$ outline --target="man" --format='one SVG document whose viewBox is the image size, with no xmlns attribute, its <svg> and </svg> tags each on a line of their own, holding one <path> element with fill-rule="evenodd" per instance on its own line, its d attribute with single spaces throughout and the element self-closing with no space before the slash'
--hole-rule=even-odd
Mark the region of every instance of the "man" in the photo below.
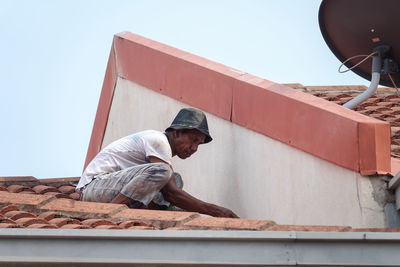
<svg viewBox="0 0 400 267">
<path fill-rule="evenodd" d="M 152 204 L 165 205 L 170 203 L 187 211 L 192 211 L 219 217 L 228 217 L 237 218 L 238 216 L 228 209 L 199 200 L 181 189 L 182 183 L 178 174 L 173 172 L 171 163 L 172 157 L 176 155 L 182 159 L 186 159 L 196 152 L 200 144 L 208 143 L 212 141 L 208 128 L 206 116 L 202 111 L 192 108 L 185 108 L 180 110 L 170 126 L 164 133 L 152 130 L 140 132 L 115 141 L 102 150 L 90 163 L 82 175 L 76 190 L 81 193 L 83 201 L 106 202 L 125 204 L 132 208 L 145 207 Z"/>
</svg>

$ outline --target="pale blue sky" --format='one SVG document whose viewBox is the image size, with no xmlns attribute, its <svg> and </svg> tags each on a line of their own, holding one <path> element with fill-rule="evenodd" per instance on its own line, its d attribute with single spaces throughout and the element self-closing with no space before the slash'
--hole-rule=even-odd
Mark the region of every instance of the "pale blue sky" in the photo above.
<svg viewBox="0 0 400 267">
<path fill-rule="evenodd" d="M 59 0 L 39 1 L 0 0 L 1 63 L 0 68 L 1 95 L 0 116 L 1 120 L 0 157 L 0 176 L 11 176 L 30 175 L 40 178 L 79 176 L 82 170 L 89 142 L 113 36 L 116 32 L 129 31 L 278 83 L 301 83 L 305 85 L 329 85 L 368 84 L 369 82 L 351 73 L 339 74 L 337 70 L 340 63 L 327 47 L 320 32 L 318 22 L 318 11 L 320 0 L 305 0 L 224 1 L 156 0 L 136 1 L 132 0 L 86 1 Z"/>
</svg>

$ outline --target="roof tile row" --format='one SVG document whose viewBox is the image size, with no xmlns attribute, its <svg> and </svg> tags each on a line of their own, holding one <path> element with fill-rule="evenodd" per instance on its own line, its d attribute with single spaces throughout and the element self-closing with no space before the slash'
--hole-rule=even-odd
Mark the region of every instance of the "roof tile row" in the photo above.
<svg viewBox="0 0 400 267">
<path fill-rule="evenodd" d="M 400 232 L 400 228 L 386 228 L 354 229 L 348 226 L 324 226 L 278 225 L 272 220 L 260 220 L 238 219 L 206 217 L 199 214 L 191 212 L 130 209 L 125 205 L 119 204 L 86 202 L 67 197 L 60 198 L 56 195 L 49 195 L 49 193 L 58 193 L 70 196 L 74 187 L 79 178 L 43 180 L 29 179 L 24 181 L 22 177 L 18 179 L 4 177 L 0 177 L 0 185 L 2 189 L 0 193 L 0 228 L 31 228 L 76 229 L 123 229 L 146 230 L 161 229 L 172 230 L 241 230 L 264 231 L 294 231 L 339 232 L 358 231 L 369 232 Z M 20 185 L 21 187 L 12 185 Z"/>
</svg>

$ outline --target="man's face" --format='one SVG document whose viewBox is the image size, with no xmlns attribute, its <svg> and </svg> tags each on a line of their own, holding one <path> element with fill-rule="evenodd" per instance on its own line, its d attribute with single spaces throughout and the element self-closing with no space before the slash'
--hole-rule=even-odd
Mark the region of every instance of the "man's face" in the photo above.
<svg viewBox="0 0 400 267">
<path fill-rule="evenodd" d="M 178 130 L 176 131 L 175 132 L 175 144 L 174 151 L 177 156 L 182 159 L 185 159 L 189 157 L 198 150 L 198 145 L 204 143 L 205 137 L 205 135 L 200 132 L 196 130 Z"/>
</svg>

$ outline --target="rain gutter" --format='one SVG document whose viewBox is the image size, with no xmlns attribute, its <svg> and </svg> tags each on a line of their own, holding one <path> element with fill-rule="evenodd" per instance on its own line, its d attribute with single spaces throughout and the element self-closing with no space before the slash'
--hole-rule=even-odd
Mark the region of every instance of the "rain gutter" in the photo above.
<svg viewBox="0 0 400 267">
<path fill-rule="evenodd" d="M 388 187 L 390 190 L 394 190 L 395 194 L 395 196 L 396 210 L 400 210 L 400 172 L 398 172 L 389 182 Z"/>
<path fill-rule="evenodd" d="M 125 230 L 21 229 L 0 229 L 0 265 L 27 266 L 122 266 L 133 264 L 152 266 L 212 265 L 281 266 L 295 265 L 304 266 L 327 266 L 331 265 L 360 266 L 397 266 L 400 262 L 400 233 L 356 232 L 294 232 L 250 231 L 207 231 Z"/>
</svg>

